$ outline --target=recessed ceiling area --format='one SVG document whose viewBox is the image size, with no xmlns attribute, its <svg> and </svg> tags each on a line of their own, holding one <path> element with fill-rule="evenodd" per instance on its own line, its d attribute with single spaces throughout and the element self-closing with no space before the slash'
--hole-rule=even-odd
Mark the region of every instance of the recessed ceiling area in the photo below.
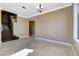
<svg viewBox="0 0 79 59">
<path fill-rule="evenodd" d="M 46 13 L 54 10 L 54 9 L 62 7 L 62 6 L 71 5 L 70 3 L 41 3 L 42 7 L 43 5 L 43 9 L 42 13 L 39 13 L 36 8 L 39 6 L 39 3 L 0 3 L 0 9 L 8 11 L 16 14 L 20 16 L 26 17 L 26 18 L 38 15 Z"/>
</svg>

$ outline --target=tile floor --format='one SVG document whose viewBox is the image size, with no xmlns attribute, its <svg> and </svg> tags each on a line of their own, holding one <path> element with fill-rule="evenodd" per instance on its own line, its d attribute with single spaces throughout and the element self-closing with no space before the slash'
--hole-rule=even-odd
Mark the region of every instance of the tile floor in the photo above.
<svg viewBox="0 0 79 59">
<path fill-rule="evenodd" d="M 10 41 L 0 44 L 0 56 L 9 56 L 25 48 L 32 49 L 34 49 L 34 52 L 28 55 L 31 56 L 73 56 L 74 55 L 71 47 L 69 46 L 61 45 L 56 43 L 52 43 L 41 40 L 38 40 L 33 37 L 29 37 L 31 38 L 25 38 L 12 41 Z"/>
<path fill-rule="evenodd" d="M 27 39 L 25 38 L 21 39 L 11 41 L 5 42 L 0 45 L 0 56 L 8 56 L 13 54 L 27 47 L 28 42 L 29 44 L 30 38 L 29 41 L 27 37 Z"/>
</svg>

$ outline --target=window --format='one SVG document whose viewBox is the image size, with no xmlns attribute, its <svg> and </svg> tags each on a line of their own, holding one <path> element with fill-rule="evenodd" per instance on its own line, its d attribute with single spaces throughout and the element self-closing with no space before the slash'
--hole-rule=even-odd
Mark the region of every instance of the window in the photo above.
<svg viewBox="0 0 79 59">
<path fill-rule="evenodd" d="M 77 4 L 77 38 L 79 41 L 79 4 Z"/>
<path fill-rule="evenodd" d="M 73 24 L 74 27 L 73 28 L 73 38 L 75 42 L 75 44 L 76 42 L 79 47 L 79 4 L 74 4 L 73 7 L 73 17 L 74 15 Z"/>
</svg>

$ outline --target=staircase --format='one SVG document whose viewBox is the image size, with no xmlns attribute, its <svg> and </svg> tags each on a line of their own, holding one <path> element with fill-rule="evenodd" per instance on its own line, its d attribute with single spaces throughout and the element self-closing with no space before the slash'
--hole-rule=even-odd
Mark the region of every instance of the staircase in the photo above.
<svg viewBox="0 0 79 59">
<path fill-rule="evenodd" d="M 12 33 L 9 28 L 7 24 L 6 26 L 4 23 L 3 27 L 2 36 L 2 42 L 4 42 L 16 39 L 16 37 L 12 35 Z"/>
</svg>

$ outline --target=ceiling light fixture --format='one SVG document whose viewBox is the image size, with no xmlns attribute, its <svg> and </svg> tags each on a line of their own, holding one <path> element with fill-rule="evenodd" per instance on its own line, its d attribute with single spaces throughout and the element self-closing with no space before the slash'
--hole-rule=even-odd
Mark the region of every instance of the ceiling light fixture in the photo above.
<svg viewBox="0 0 79 59">
<path fill-rule="evenodd" d="M 22 6 L 23 9 L 28 9 L 24 6 Z"/>
<path fill-rule="evenodd" d="M 41 2 L 37 8 L 37 11 L 41 13 L 43 10 L 43 6 L 41 4 Z"/>
</svg>

